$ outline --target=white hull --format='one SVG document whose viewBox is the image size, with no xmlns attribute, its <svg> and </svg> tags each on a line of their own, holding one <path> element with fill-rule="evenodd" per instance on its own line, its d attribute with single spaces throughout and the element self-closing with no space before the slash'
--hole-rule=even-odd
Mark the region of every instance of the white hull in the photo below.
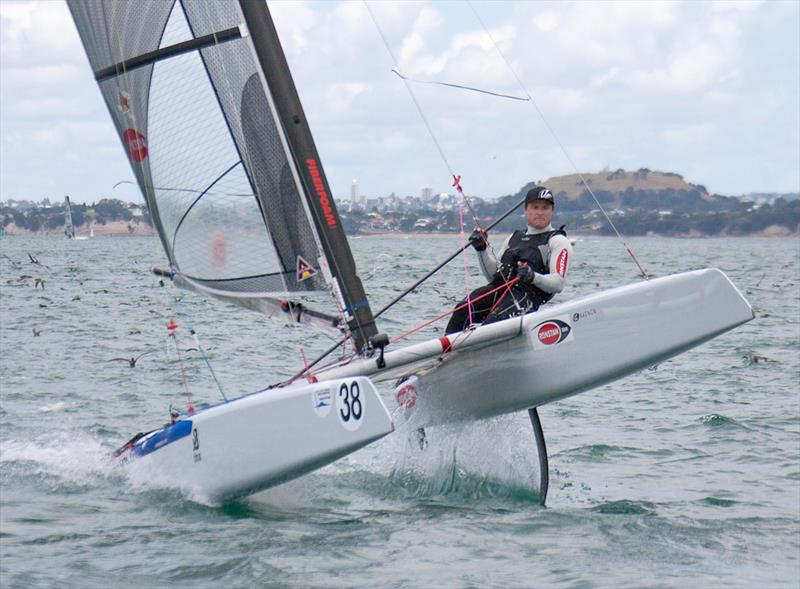
<svg viewBox="0 0 800 589">
<path fill-rule="evenodd" d="M 257 393 L 199 411 L 168 427 L 149 434 L 121 456 L 123 460 L 154 483 L 178 486 L 189 493 L 214 501 L 250 494 L 297 477 L 328 464 L 390 433 L 393 427 L 390 417 L 369 378 L 360 377 L 300 385 Z"/>
<path fill-rule="evenodd" d="M 326 378 L 341 377 L 349 370 L 357 370 L 378 379 L 404 372 L 403 366 L 414 366 L 418 377 L 415 403 L 409 414 L 419 426 L 480 419 L 542 405 L 603 385 L 683 352 L 752 319 L 754 315 L 749 304 L 724 274 L 716 269 L 705 269 L 655 279 L 613 289 L 557 305 L 547 305 L 535 313 L 506 320 L 385 354 L 386 368 L 378 369 L 374 359 L 364 360 L 326 373 Z"/>
</svg>

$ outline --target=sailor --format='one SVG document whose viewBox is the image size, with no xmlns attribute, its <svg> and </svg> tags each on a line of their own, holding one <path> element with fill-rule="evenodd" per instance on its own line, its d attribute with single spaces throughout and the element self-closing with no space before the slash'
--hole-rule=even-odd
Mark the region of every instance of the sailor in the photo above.
<svg viewBox="0 0 800 589">
<path fill-rule="evenodd" d="M 572 249 L 563 227 L 555 230 L 551 224 L 554 208 L 554 198 L 550 190 L 542 186 L 537 186 L 528 192 L 524 202 L 527 231 L 517 230 L 505 240 L 498 254 L 499 263 L 487 249 L 486 233 L 478 228 L 470 235 L 470 243 L 478 253 L 481 268 L 490 283 L 472 291 L 468 298 L 470 305 L 454 312 L 446 328 L 447 334 L 464 330 L 471 322 L 475 324 L 488 323 L 535 311 L 564 288 L 569 262 L 572 255 Z M 508 289 L 504 286 L 518 278 Z M 457 306 L 466 305 L 467 298 Z M 489 292 L 488 296 L 474 300 Z"/>
</svg>

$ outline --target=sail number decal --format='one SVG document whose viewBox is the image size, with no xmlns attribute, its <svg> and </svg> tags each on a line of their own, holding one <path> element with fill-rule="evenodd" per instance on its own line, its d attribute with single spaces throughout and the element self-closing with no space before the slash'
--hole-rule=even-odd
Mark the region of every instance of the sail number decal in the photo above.
<svg viewBox="0 0 800 589">
<path fill-rule="evenodd" d="M 361 425 L 364 412 L 364 399 L 362 395 L 358 381 L 345 382 L 339 385 L 337 396 L 337 407 L 339 419 L 342 424 L 347 430 L 354 431 L 358 429 Z"/>
<path fill-rule="evenodd" d="M 192 438 L 193 460 L 195 463 L 200 462 L 202 458 L 201 458 L 199 438 L 199 430 L 195 427 L 192 432 Z"/>
</svg>

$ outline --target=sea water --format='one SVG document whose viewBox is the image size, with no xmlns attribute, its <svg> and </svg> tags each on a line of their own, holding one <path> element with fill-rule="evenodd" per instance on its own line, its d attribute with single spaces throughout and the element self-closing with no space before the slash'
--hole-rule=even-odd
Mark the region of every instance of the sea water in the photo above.
<svg viewBox="0 0 800 589">
<path fill-rule="evenodd" d="M 800 242 L 796 239 L 633 239 L 634 251 L 653 276 L 712 266 L 724 270 L 756 309 L 757 319 L 677 358 L 607 386 L 539 408 L 550 454 L 550 489 L 546 508 L 539 505 L 536 448 L 526 413 L 465 426 L 429 429 L 427 449 L 420 451 L 416 438 L 403 430 L 318 472 L 245 499 L 216 506 L 110 465 L 108 454 L 137 432 L 160 426 L 168 419 L 168 405 L 218 401 L 221 395 L 187 330 L 194 327 L 228 397 L 282 380 L 331 344 L 328 338 L 160 284 L 149 269 L 164 262 L 156 239 L 118 237 L 74 242 L 53 238 L 3 238 L 0 244 L 1 343 L 0 382 L 0 584 L 4 588 L 59 587 L 736 587 L 799 587 L 800 573 Z M 380 308 L 459 246 L 459 236 L 374 236 L 350 240 L 374 310 Z M 378 320 L 382 330 L 394 336 L 446 310 L 481 282 L 473 255 L 453 262 Z M 639 280 L 636 269 L 618 240 L 588 237 L 577 241 L 567 287 L 556 302 Z M 442 321 L 412 336 L 411 342 L 441 335 Z M 177 342 L 167 336 L 170 319 L 179 323 Z M 387 407 L 394 408 L 390 389 L 383 388 Z M 141 355 L 134 368 L 124 359 Z"/>
</svg>

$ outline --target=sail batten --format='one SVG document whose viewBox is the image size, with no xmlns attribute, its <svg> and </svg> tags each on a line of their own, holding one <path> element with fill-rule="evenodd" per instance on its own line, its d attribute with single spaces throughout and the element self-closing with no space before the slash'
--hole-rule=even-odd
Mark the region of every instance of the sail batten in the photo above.
<svg viewBox="0 0 800 589">
<path fill-rule="evenodd" d="M 121 75 L 139 67 L 149 65 L 162 60 L 234 39 L 239 39 L 242 35 L 239 27 L 235 27 L 165 47 L 136 56 L 127 60 L 124 60 L 95 72 L 95 79 L 99 82 L 109 78 Z"/>
<path fill-rule="evenodd" d="M 188 207 L 177 224 L 172 239 L 172 246 L 174 250 L 176 237 L 179 230 L 184 221 L 194 207 L 205 195 L 209 193 L 214 186 L 219 182 L 230 172 L 235 168 L 242 163 L 241 160 L 238 160 L 208 185 L 205 189 L 198 191 L 198 195 Z"/>
</svg>

